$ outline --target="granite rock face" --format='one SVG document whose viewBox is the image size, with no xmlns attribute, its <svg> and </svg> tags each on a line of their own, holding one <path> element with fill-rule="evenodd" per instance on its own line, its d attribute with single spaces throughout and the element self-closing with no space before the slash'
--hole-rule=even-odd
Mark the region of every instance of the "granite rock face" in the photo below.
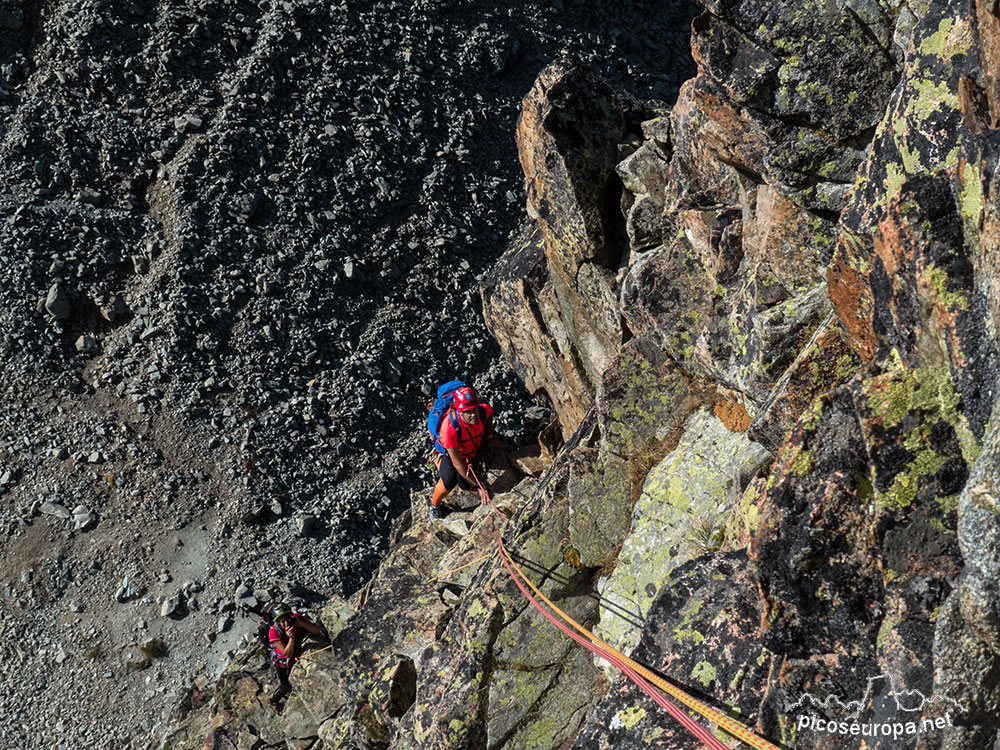
<svg viewBox="0 0 1000 750">
<path fill-rule="evenodd" d="M 505 524 L 484 508 L 471 513 L 463 537 L 415 521 L 336 640 L 344 646 L 365 633 L 369 646 L 335 649 L 337 683 L 303 680 L 291 705 L 302 717 L 313 692 L 330 691 L 325 707 L 283 730 L 299 747 L 688 748 L 693 740 L 629 682 L 571 643 L 522 600 L 495 555 L 500 532 L 519 565 L 568 614 L 638 660 L 785 747 L 806 750 L 896 748 L 971 750 L 995 745 L 1000 695 L 1000 640 L 997 383 L 998 201 L 1000 25 L 993 4 L 948 0 L 903 4 L 706 0 L 691 37 L 698 75 L 683 86 L 674 107 L 637 106 L 584 71 L 561 64 L 546 69 L 525 101 L 517 137 L 529 192 L 528 221 L 484 286 L 486 322 L 531 390 L 549 394 L 567 440 L 542 475 L 498 499 L 513 515 Z M 817 731 L 819 721 L 901 727 L 898 735 Z M 427 578 L 473 559 L 475 564 L 428 587 Z M 417 603 L 431 620 L 416 624 Z"/>
<path fill-rule="evenodd" d="M 528 215 L 536 222 L 534 231 L 524 232 L 506 253 L 483 292 L 486 323 L 532 392 L 545 392 L 555 405 L 566 437 L 578 426 L 595 391 L 600 376 L 621 344 L 623 333 L 616 300 L 615 274 L 627 242 L 618 207 L 622 184 L 615 173 L 619 146 L 625 136 L 626 115 L 615 91 L 583 67 L 555 62 L 543 71 L 524 100 L 517 130 L 518 153 L 526 178 Z M 555 361 L 543 354 L 555 344 Z M 523 347 L 526 338 L 533 338 L 531 347 Z"/>
</svg>

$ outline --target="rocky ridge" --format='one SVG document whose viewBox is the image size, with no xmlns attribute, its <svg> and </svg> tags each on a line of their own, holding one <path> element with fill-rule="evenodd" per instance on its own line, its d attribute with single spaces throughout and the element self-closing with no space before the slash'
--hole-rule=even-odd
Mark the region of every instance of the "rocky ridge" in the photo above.
<svg viewBox="0 0 1000 750">
<path fill-rule="evenodd" d="M 544 71 L 523 103 L 517 143 L 528 187 L 527 222 L 482 286 L 487 324 L 528 387 L 556 404 L 565 443 L 556 454 L 546 441 L 547 468 L 496 500 L 514 515 L 503 529 L 485 507 L 434 524 L 422 518 L 423 495 L 397 523 L 393 550 L 362 592 L 324 616 L 338 631 L 332 647 L 300 670 L 294 699 L 277 725 L 261 719 L 265 674 L 237 668 L 177 725 L 164 747 L 431 748 L 688 748 L 692 741 L 628 682 L 610 673 L 543 621 L 522 599 L 492 550 L 498 533 L 548 596 L 585 626 L 595 627 L 647 664 L 786 747 L 974 750 L 995 745 L 1000 695 L 996 571 L 1000 511 L 996 503 L 996 124 L 1000 119 L 996 5 L 972 0 L 932 0 L 907 4 L 707 1 L 691 29 L 697 70 L 669 112 L 634 105 L 577 65 L 558 62 Z M 800 718 L 865 722 L 865 734 L 817 730 Z M 870 730 L 912 723 L 903 736 Z"/>
</svg>

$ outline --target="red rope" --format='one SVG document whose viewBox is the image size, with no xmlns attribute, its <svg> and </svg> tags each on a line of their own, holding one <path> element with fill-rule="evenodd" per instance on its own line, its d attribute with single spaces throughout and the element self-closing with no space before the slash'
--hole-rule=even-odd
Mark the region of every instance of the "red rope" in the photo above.
<svg viewBox="0 0 1000 750">
<path fill-rule="evenodd" d="M 468 466 L 469 471 L 475 480 L 478 486 L 479 495 L 481 500 L 481 504 L 485 505 L 489 504 L 493 509 L 496 512 L 507 521 L 510 520 L 509 516 L 503 513 L 493 502 L 488 492 L 476 474 L 470 462 Z"/>
<path fill-rule="evenodd" d="M 624 662 L 614 655 L 577 634 L 557 619 L 540 605 L 515 574 L 509 562 L 501 539 L 498 539 L 501 560 L 518 587 L 531 604 L 548 620 L 576 642 L 615 665 L 633 682 L 645 692 L 690 732 L 712 750 L 727 750 L 726 746 L 719 741 L 671 701 L 656 690 L 653 686 L 634 671 Z"/>
</svg>

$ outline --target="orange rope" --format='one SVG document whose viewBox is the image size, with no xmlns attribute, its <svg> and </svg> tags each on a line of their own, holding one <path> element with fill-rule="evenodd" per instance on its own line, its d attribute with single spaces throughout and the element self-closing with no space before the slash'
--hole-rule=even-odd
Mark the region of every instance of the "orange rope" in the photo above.
<svg viewBox="0 0 1000 750">
<path fill-rule="evenodd" d="M 490 555 L 484 555 L 464 565 L 445 572 L 427 580 L 425 583 L 431 583 L 452 573 L 460 571 L 486 559 Z"/>
<path fill-rule="evenodd" d="M 647 693 L 695 736 L 713 750 L 726 750 L 722 744 L 665 697 L 654 690 L 653 685 L 729 733 L 757 750 L 781 750 L 742 724 L 690 695 L 608 644 L 574 620 L 546 597 L 512 560 L 503 543 L 502 536 L 497 538 L 501 560 L 517 586 L 532 605 L 545 617 L 574 640 L 618 667 L 626 676 Z M 467 467 L 476 481 L 482 505 L 488 505 L 507 522 L 511 519 L 497 507 L 471 465 Z M 463 566 L 429 579 L 427 584 L 486 559 L 485 555 Z M 556 614 L 552 614 L 545 610 L 524 586 L 522 580 Z M 565 623 L 577 631 L 573 633 Z M 558 622 L 556 615 L 564 621 Z"/>
<path fill-rule="evenodd" d="M 512 560 L 511 565 L 539 598 L 565 621 L 599 648 L 612 654 L 645 679 L 710 721 L 715 723 L 726 731 L 758 750 L 780 750 L 778 748 L 740 723 L 695 698 L 657 675 L 608 644 L 578 623 L 555 605 L 539 590 Z M 507 554 L 501 539 L 501 554 Z"/>
</svg>

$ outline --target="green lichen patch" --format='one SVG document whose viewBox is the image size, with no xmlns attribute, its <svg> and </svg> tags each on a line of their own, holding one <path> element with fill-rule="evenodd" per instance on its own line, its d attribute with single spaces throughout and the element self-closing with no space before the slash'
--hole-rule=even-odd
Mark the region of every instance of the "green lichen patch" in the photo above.
<svg viewBox="0 0 1000 750">
<path fill-rule="evenodd" d="M 964 166 L 962 172 L 962 187 L 960 197 L 961 214 L 967 222 L 977 229 L 981 220 L 983 209 L 983 196 L 981 172 L 979 166 L 968 161 Z"/>
<path fill-rule="evenodd" d="M 915 77 L 910 82 L 916 97 L 908 101 L 908 109 L 914 116 L 916 123 L 922 123 L 933 113 L 949 110 L 957 110 L 959 105 L 957 93 L 944 81 Z"/>
<path fill-rule="evenodd" d="M 968 311 L 969 307 L 968 297 L 960 292 L 949 291 L 949 277 L 945 269 L 931 266 L 925 274 L 935 291 L 938 299 L 944 307 L 950 310 Z"/>
<path fill-rule="evenodd" d="M 968 19 L 943 18 L 939 23 L 938 30 L 924 38 L 919 44 L 920 53 L 932 55 L 947 59 L 955 55 L 968 53 L 973 43 L 973 37 Z"/>
<path fill-rule="evenodd" d="M 868 394 L 874 414 L 885 424 L 897 424 L 908 411 L 918 410 L 936 414 L 950 423 L 958 421 L 960 417 L 958 409 L 960 398 L 956 391 L 949 370 L 942 366 L 915 369 L 911 372 L 899 371 L 888 377 L 877 378 L 869 383 Z"/>
<path fill-rule="evenodd" d="M 815 466 L 815 459 L 810 451 L 802 449 L 797 454 L 790 467 L 790 472 L 795 475 L 801 477 L 810 474 Z"/>
<path fill-rule="evenodd" d="M 618 713 L 617 717 L 622 725 L 627 729 L 633 729 L 645 716 L 647 711 L 643 708 L 638 706 L 634 706 L 623 710 Z"/>
<path fill-rule="evenodd" d="M 875 499 L 880 506 L 893 511 L 901 511 L 909 507 L 920 497 L 933 493 L 945 515 L 950 514 L 949 504 L 939 499 L 955 494 L 962 480 L 963 462 L 968 466 L 979 445 L 960 410 L 960 400 L 948 368 L 944 366 L 918 368 L 910 372 L 903 369 L 897 358 L 895 371 L 873 379 L 866 384 L 865 393 L 875 422 L 869 426 L 874 443 L 871 448 L 874 461 Z"/>
<path fill-rule="evenodd" d="M 706 689 L 710 689 L 712 685 L 717 679 L 717 672 L 715 667 L 710 663 L 706 661 L 700 661 L 694 668 L 691 673 L 691 678 L 701 683 Z"/>
</svg>

